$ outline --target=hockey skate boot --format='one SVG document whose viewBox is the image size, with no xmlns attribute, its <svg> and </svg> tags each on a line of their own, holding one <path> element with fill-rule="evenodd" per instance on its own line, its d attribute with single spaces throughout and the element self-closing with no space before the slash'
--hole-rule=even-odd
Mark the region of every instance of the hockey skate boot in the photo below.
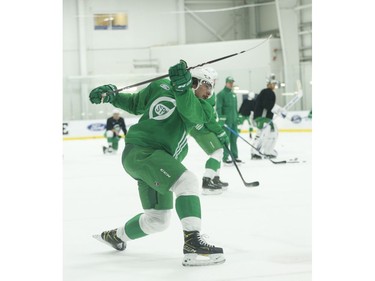
<svg viewBox="0 0 375 281">
<path fill-rule="evenodd" d="M 202 184 L 202 194 L 205 195 L 214 195 L 221 194 L 223 191 L 221 186 L 217 184 L 216 184 L 208 177 L 203 177 Z"/>
<path fill-rule="evenodd" d="M 103 153 L 106 154 L 107 150 L 107 148 L 108 147 L 104 146 L 101 148 L 103 149 Z"/>
<path fill-rule="evenodd" d="M 116 235 L 117 229 L 112 229 L 114 230 L 105 231 L 100 234 L 102 235 L 93 235 L 93 238 L 97 239 L 97 240 L 106 244 L 110 246 L 119 251 L 121 251 L 125 250 L 126 246 L 126 242 L 123 241 Z"/>
<path fill-rule="evenodd" d="M 245 163 L 243 161 L 237 158 L 236 160 L 235 158 L 235 162 L 239 164 Z"/>
<path fill-rule="evenodd" d="M 226 182 L 223 182 L 221 181 L 219 176 L 216 176 L 212 179 L 213 183 L 214 183 L 222 187 L 223 190 L 227 190 L 228 189 L 228 185 L 230 185 Z"/>
<path fill-rule="evenodd" d="M 107 150 L 108 153 L 112 153 L 113 151 L 113 149 L 111 145 L 110 144 Z"/>
<path fill-rule="evenodd" d="M 251 160 L 262 160 L 263 159 L 262 156 L 255 154 L 251 154 Z"/>
<path fill-rule="evenodd" d="M 184 257 L 182 264 L 184 266 L 200 266 L 218 264 L 225 262 L 225 258 L 223 254 L 223 249 L 207 243 L 202 237 L 198 231 L 184 231 L 184 241 L 185 241 L 183 249 Z"/>
<path fill-rule="evenodd" d="M 227 166 L 232 166 L 233 165 L 233 161 L 231 160 L 223 160 L 224 165 Z"/>
<path fill-rule="evenodd" d="M 271 153 L 265 153 L 265 156 L 270 159 L 273 159 L 277 157 L 278 153 L 276 150 L 272 150 Z"/>
</svg>

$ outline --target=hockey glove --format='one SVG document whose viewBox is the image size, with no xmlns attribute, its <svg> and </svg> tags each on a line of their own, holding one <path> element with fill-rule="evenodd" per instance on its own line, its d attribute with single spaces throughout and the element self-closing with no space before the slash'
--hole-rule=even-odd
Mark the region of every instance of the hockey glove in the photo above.
<svg viewBox="0 0 375 281">
<path fill-rule="evenodd" d="M 223 146 L 228 145 L 229 145 L 229 138 L 227 134 L 226 134 L 224 130 L 223 132 L 217 135 L 218 138 L 221 144 L 223 144 Z"/>
<path fill-rule="evenodd" d="M 114 99 L 117 93 L 113 91 L 117 91 L 117 87 L 115 85 L 107 84 L 109 85 L 104 85 L 96 88 L 91 91 L 89 95 L 90 102 L 94 104 L 100 104 L 103 100 L 103 103 L 111 103 Z M 105 96 L 102 95 L 105 94 Z"/>
<path fill-rule="evenodd" d="M 242 125 L 245 119 L 244 116 L 243 117 L 240 113 L 237 118 L 237 125 Z"/>
<path fill-rule="evenodd" d="M 192 78 L 190 73 L 188 69 L 187 70 L 187 65 L 185 61 L 181 60 L 179 61 L 181 62 L 169 68 L 169 76 L 173 87 L 176 92 L 181 94 L 186 92 L 186 90 L 190 88 L 192 84 Z"/>
<path fill-rule="evenodd" d="M 226 117 L 219 117 L 218 123 L 220 127 L 223 127 L 225 123 L 226 119 Z"/>
</svg>

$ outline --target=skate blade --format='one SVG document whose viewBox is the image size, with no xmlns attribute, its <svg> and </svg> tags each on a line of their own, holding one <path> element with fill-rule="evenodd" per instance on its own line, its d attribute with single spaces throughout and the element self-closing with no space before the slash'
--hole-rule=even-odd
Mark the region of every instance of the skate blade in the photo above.
<svg viewBox="0 0 375 281">
<path fill-rule="evenodd" d="M 126 244 L 124 241 L 124 246 L 123 250 L 120 246 L 121 246 L 121 243 L 117 245 L 117 248 L 115 247 L 111 244 L 103 239 L 102 239 L 101 235 L 97 234 L 96 235 L 92 235 L 93 238 L 105 244 L 110 247 L 115 249 L 119 251 L 122 251 L 126 249 Z"/>
<path fill-rule="evenodd" d="M 112 247 L 112 245 L 106 241 L 102 239 L 101 235 L 99 234 L 95 234 L 97 235 L 92 235 L 93 238 L 107 245 Z"/>
<path fill-rule="evenodd" d="M 220 190 L 214 189 L 210 189 L 204 188 L 202 191 L 202 195 L 218 195 L 223 193 L 223 191 L 221 188 Z"/>
<path fill-rule="evenodd" d="M 225 258 L 223 254 L 200 255 L 197 254 L 185 254 L 182 264 L 184 266 L 205 266 L 212 265 L 221 264 L 225 262 Z"/>
</svg>

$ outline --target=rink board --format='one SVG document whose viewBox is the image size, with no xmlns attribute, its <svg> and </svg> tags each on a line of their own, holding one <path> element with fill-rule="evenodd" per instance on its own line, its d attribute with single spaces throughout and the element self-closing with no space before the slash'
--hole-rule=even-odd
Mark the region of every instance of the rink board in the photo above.
<svg viewBox="0 0 375 281">
<path fill-rule="evenodd" d="M 104 138 L 106 119 L 96 119 L 92 120 L 81 120 L 63 121 L 63 140 L 73 140 L 96 139 Z M 312 132 L 312 123 L 311 119 L 307 118 L 309 111 L 294 111 L 289 113 L 285 119 L 279 118 L 275 118 L 274 121 L 277 125 L 279 129 L 279 132 Z M 130 118 L 125 118 L 125 122 L 128 129 L 134 124 L 138 123 L 139 117 L 134 116 Z M 249 132 L 249 127 L 246 123 L 240 126 L 242 134 Z"/>
</svg>

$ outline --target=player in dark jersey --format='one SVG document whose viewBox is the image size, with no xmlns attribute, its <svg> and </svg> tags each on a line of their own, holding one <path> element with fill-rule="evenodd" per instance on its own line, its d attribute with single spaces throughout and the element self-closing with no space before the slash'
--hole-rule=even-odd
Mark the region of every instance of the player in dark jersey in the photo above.
<svg viewBox="0 0 375 281">
<path fill-rule="evenodd" d="M 251 154 L 251 159 L 263 159 L 262 155 L 271 158 L 277 157 L 277 153 L 274 148 L 277 140 L 278 134 L 278 130 L 276 126 L 272 121 L 275 112 L 274 108 L 278 107 L 278 111 L 282 110 L 276 103 L 276 96 L 274 91 L 279 83 L 279 81 L 275 79 L 275 74 L 270 74 L 267 78 L 267 87 L 260 92 L 256 99 L 254 111 L 254 120 L 257 127 L 257 131 L 253 145 L 256 149 L 253 148 Z"/>
<path fill-rule="evenodd" d="M 105 137 L 107 138 L 108 146 L 109 147 L 103 146 L 103 153 L 116 153 L 118 149 L 118 144 L 121 137 L 120 135 L 120 131 L 122 130 L 125 136 L 127 134 L 127 130 L 124 118 L 120 116 L 120 112 L 118 109 L 114 109 L 112 113 L 113 113 L 113 116 L 107 119 L 106 126 Z"/>
<path fill-rule="evenodd" d="M 239 125 L 242 126 L 245 121 L 248 123 L 249 129 L 249 137 L 252 138 L 253 127 L 254 127 L 253 123 L 253 119 L 255 104 L 255 95 L 252 91 L 247 98 L 248 99 L 244 99 L 240 107 L 239 112 Z"/>
</svg>

